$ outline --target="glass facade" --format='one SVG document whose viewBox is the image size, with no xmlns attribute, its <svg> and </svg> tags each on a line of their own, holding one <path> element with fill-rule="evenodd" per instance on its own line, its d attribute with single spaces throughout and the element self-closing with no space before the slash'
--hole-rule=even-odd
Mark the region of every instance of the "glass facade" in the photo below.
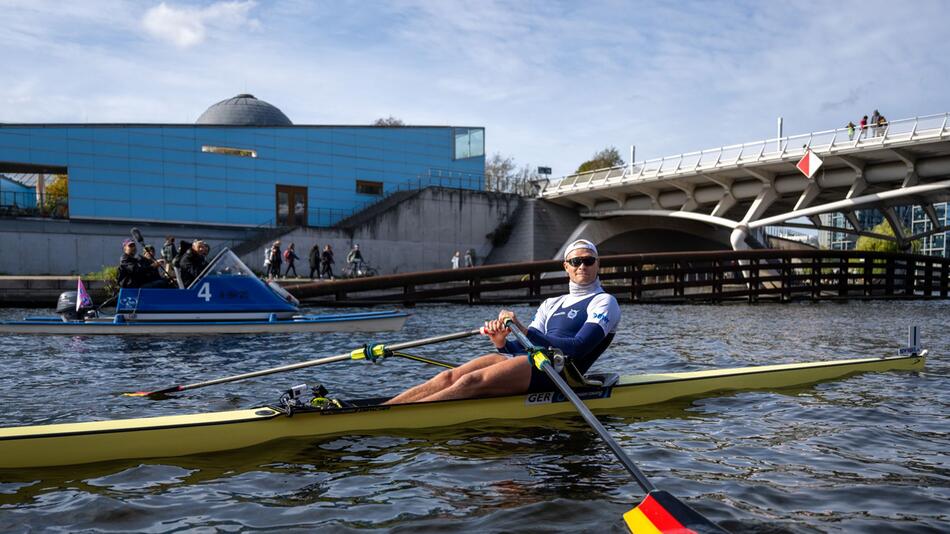
<svg viewBox="0 0 950 534">
<path fill-rule="evenodd" d="M 922 248 L 920 252 L 923 254 L 945 257 L 950 257 L 948 254 L 947 240 L 948 232 L 941 232 L 921 239 Z M 912 229 L 914 234 L 930 231 L 933 227 L 931 220 L 923 209 L 919 207 L 915 207 L 913 211 Z M 939 203 L 934 205 L 934 209 L 936 213 L 938 221 L 941 226 L 946 226 L 948 218 L 948 203 Z"/>
<path fill-rule="evenodd" d="M 911 234 L 918 234 L 932 229 L 932 223 L 922 208 L 918 206 L 901 206 L 894 209 L 898 217 Z M 854 249 L 858 236 L 842 232 L 823 231 L 819 232 L 819 247 L 834 250 L 850 250 Z M 922 254 L 948 257 L 947 232 L 943 232 L 921 239 L 922 248 L 918 251 Z M 877 210 L 857 210 L 855 214 L 865 230 L 869 230 L 884 220 L 883 214 Z M 842 228 L 851 228 L 850 224 L 841 212 L 819 215 L 824 225 Z M 934 204 L 937 216 L 941 225 L 947 225 L 947 203 Z"/>
<path fill-rule="evenodd" d="M 484 129 L 480 128 L 455 128 L 454 132 L 455 142 L 455 146 L 454 159 L 458 160 L 472 158 L 484 157 Z"/>
<path fill-rule="evenodd" d="M 257 127 L 188 125 L 97 125 L 1 124 L 0 129 L 0 172 L 44 172 L 37 169 L 64 168 L 69 180 L 69 218 L 260 226 L 276 224 L 279 218 L 301 220 L 312 226 L 328 226 L 380 198 L 357 192 L 356 181 L 381 182 L 384 195 L 398 190 L 432 185 L 481 190 L 484 182 L 484 128 L 424 127 L 379 128 L 356 126 L 313 126 Z"/>
</svg>

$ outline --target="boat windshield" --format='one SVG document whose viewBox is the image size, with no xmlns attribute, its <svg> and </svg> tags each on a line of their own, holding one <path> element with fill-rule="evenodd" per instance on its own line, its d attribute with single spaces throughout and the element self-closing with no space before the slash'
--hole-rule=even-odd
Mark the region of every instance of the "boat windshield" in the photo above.
<svg viewBox="0 0 950 534">
<path fill-rule="evenodd" d="M 231 250 L 224 248 L 212 261 L 192 284 L 192 286 L 200 280 L 210 275 L 225 276 L 242 276 L 257 277 Z"/>
</svg>

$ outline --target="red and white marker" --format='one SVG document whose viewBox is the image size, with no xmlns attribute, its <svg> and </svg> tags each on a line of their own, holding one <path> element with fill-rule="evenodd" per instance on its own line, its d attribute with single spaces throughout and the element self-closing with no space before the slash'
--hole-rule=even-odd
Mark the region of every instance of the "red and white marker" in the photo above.
<svg viewBox="0 0 950 534">
<path fill-rule="evenodd" d="M 819 169 L 823 162 L 816 154 L 809 149 L 795 166 L 808 178 L 811 179 L 814 174 Z"/>
</svg>

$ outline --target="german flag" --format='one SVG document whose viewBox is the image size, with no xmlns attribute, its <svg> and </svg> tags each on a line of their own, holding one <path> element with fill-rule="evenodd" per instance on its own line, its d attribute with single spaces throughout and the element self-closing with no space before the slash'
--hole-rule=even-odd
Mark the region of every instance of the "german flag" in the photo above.
<svg viewBox="0 0 950 534">
<path fill-rule="evenodd" d="M 725 530 L 711 522 L 684 503 L 680 501 L 668 492 L 661 490 L 654 490 L 636 507 L 624 514 L 624 519 L 631 532 L 635 534 L 688 534 L 725 533 Z"/>
</svg>

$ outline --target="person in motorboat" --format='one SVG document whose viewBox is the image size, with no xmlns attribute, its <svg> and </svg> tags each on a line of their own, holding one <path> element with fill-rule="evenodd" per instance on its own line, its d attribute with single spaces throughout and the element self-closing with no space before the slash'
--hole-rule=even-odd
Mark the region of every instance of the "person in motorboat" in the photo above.
<svg viewBox="0 0 950 534">
<path fill-rule="evenodd" d="M 137 288 L 141 287 L 143 278 L 143 272 L 148 264 L 144 262 L 137 256 L 137 244 L 131 239 L 125 239 L 122 244 L 123 246 L 123 252 L 117 270 L 117 283 L 120 288 Z"/>
<path fill-rule="evenodd" d="M 165 241 L 162 247 L 161 252 L 162 259 L 167 273 L 171 276 L 173 272 L 173 267 L 172 263 L 176 255 L 177 247 L 176 249 L 175 238 L 172 236 L 166 236 Z"/>
<path fill-rule="evenodd" d="M 210 248 L 204 241 L 198 240 L 193 241 L 190 249 L 186 251 L 179 262 L 181 279 L 183 284 L 186 289 L 197 278 L 206 267 L 208 262 L 206 257 Z"/>
<path fill-rule="evenodd" d="M 556 391 L 546 374 L 530 363 L 524 347 L 506 338 L 510 331 L 504 322 L 509 319 L 525 332 L 529 340 L 538 346 L 558 348 L 581 375 L 585 373 L 610 344 L 620 321 L 620 308 L 615 298 L 603 290 L 598 277 L 599 263 L 596 246 L 588 240 L 580 239 L 573 242 L 566 248 L 563 265 L 571 282 L 568 295 L 547 299 L 542 303 L 529 327 L 525 329 L 513 311 L 501 310 L 497 319 L 485 322 L 484 329 L 497 351 L 480 356 L 458 367 L 440 373 L 425 383 L 415 386 L 386 402 L 390 404 L 523 394 L 529 392 Z"/>
<path fill-rule="evenodd" d="M 140 286 L 138 287 L 147 288 L 165 288 L 169 286 L 168 279 L 161 273 L 165 272 L 164 260 L 155 258 L 155 248 L 151 245 L 145 245 L 140 260 L 142 264 Z"/>
</svg>

